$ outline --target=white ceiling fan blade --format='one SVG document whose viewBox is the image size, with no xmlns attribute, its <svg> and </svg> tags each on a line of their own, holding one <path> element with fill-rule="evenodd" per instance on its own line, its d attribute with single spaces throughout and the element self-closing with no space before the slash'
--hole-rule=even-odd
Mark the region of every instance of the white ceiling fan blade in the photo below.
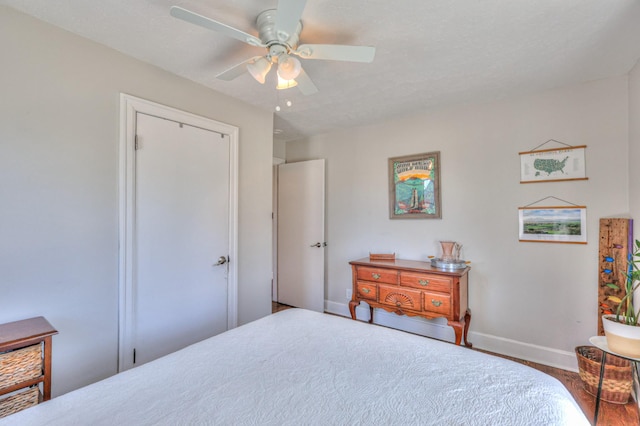
<svg viewBox="0 0 640 426">
<path fill-rule="evenodd" d="M 245 32 L 196 13 L 177 6 L 170 7 L 170 13 L 172 16 L 190 23 L 218 32 L 246 43 L 253 46 L 263 47 L 265 46 L 260 39 Z"/>
<path fill-rule="evenodd" d="M 248 71 L 247 70 L 246 65 L 251 62 L 261 57 L 259 56 L 255 57 L 251 58 L 240 63 L 224 71 L 216 76 L 216 78 L 226 81 L 230 81 L 238 77 Z"/>
<path fill-rule="evenodd" d="M 302 68 L 300 73 L 295 79 L 298 88 L 303 95 L 311 95 L 317 93 L 318 89 Z"/>
<path fill-rule="evenodd" d="M 306 0 L 279 0 L 276 16 L 275 25 L 276 35 L 281 42 L 286 42 L 289 38 L 289 36 L 296 33 L 296 30 L 306 4 Z"/>
<path fill-rule="evenodd" d="M 366 46 L 333 45 L 311 44 L 300 45 L 293 53 L 305 59 L 315 59 L 360 62 L 369 63 L 373 61 L 375 54 L 375 47 Z"/>
</svg>

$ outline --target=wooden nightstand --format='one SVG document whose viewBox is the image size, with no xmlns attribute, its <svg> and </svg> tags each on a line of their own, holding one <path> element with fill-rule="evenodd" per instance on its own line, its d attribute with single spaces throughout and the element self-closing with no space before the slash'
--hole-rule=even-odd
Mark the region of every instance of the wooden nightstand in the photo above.
<svg viewBox="0 0 640 426">
<path fill-rule="evenodd" d="M 0 325 L 0 417 L 3 417 L 51 398 L 51 352 L 52 336 L 58 333 L 43 316 Z"/>
</svg>

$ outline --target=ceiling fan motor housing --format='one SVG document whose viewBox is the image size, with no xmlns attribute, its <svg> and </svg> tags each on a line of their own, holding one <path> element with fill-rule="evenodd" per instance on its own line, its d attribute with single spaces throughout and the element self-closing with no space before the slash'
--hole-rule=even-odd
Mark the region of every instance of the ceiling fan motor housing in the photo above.
<svg viewBox="0 0 640 426">
<path fill-rule="evenodd" d="M 302 29 L 302 25 L 299 21 L 296 30 L 293 34 L 288 34 L 288 38 L 282 39 L 286 34 L 281 33 L 279 34 L 275 27 L 275 23 L 277 11 L 276 9 L 269 9 L 260 13 L 255 21 L 259 32 L 259 37 L 264 44 L 269 48 L 271 56 L 277 57 L 278 54 L 282 53 L 282 49 L 277 48 L 274 52 L 272 47 L 279 46 L 284 47 L 284 51 L 287 53 L 297 48 L 299 41 L 299 35 Z"/>
</svg>

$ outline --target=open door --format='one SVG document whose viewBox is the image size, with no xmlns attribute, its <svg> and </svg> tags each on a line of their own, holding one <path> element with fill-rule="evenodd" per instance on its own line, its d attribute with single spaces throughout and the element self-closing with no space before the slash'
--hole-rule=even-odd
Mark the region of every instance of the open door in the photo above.
<svg viewBox="0 0 640 426">
<path fill-rule="evenodd" d="M 324 259 L 326 243 L 324 234 L 325 166 L 325 159 L 280 164 L 278 174 L 278 302 L 285 304 L 320 312 L 324 312 Z"/>
</svg>

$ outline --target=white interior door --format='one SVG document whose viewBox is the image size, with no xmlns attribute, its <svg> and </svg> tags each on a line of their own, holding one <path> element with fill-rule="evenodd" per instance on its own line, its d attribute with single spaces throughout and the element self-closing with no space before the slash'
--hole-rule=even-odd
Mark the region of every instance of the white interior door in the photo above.
<svg viewBox="0 0 640 426">
<path fill-rule="evenodd" d="M 324 312 L 324 269 L 325 239 L 324 234 L 325 164 L 324 159 L 284 164 L 278 166 L 278 302 L 285 304 L 320 312 Z"/>
<path fill-rule="evenodd" d="M 147 362 L 201 340 L 227 330 L 227 265 L 229 242 L 229 136 L 223 137 L 218 133 L 144 114 L 137 113 L 137 143 L 135 167 L 134 283 L 134 335 L 135 365 Z"/>
</svg>

